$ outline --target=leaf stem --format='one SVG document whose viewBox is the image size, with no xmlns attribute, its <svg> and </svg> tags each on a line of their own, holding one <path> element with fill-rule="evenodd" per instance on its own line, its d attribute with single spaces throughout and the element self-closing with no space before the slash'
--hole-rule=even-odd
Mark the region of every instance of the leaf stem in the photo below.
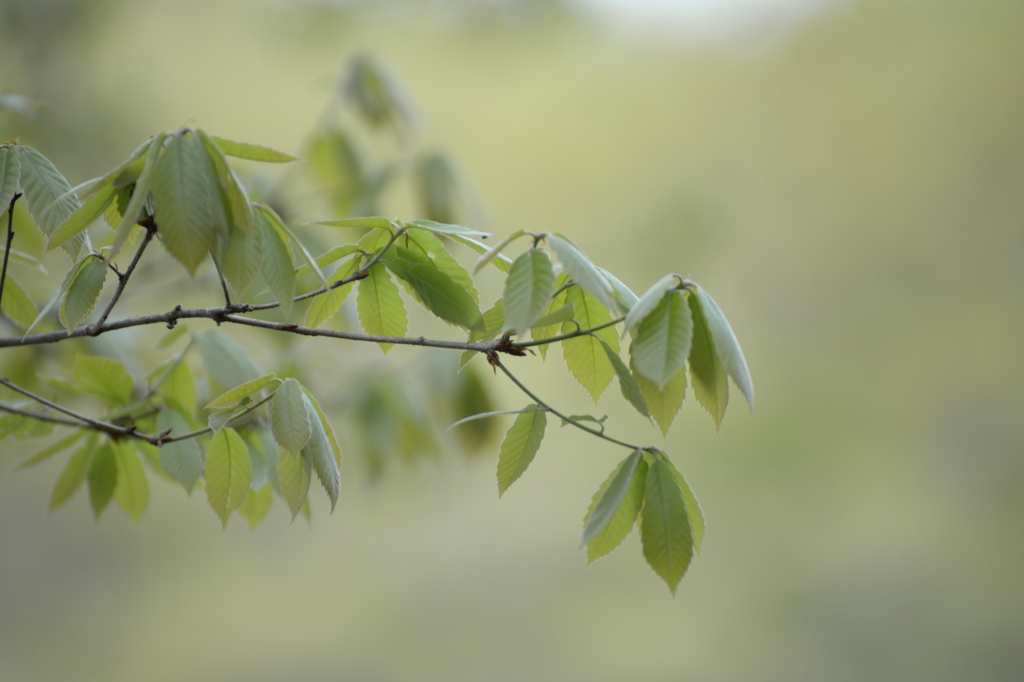
<svg viewBox="0 0 1024 682">
<path fill-rule="evenodd" d="M 118 285 L 112 298 L 96 322 L 87 328 L 89 336 L 98 336 L 103 330 L 104 324 L 121 296 L 131 275 L 136 267 L 143 253 L 156 232 L 156 223 L 150 223 L 145 226 L 146 234 L 128 268 L 123 274 L 118 273 Z"/>
<path fill-rule="evenodd" d="M 357 271 L 357 274 L 360 273 L 366 274 L 376 264 L 399 237 L 407 231 L 407 227 L 401 227 L 395 231 L 386 245 L 381 249 L 377 253 L 368 263 Z"/>
<path fill-rule="evenodd" d="M 15 193 L 10 202 L 8 208 L 8 219 L 6 247 L 4 253 L 2 268 L 0 271 L 0 303 L 2 299 L 8 264 L 9 256 L 14 235 L 13 228 L 13 212 L 16 201 L 23 195 L 20 193 Z"/>
</svg>

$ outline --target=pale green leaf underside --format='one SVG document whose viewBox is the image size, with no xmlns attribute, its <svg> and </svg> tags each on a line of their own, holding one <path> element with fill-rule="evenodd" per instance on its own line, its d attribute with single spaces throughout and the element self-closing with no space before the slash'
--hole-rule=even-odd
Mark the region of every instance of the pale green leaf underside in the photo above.
<svg viewBox="0 0 1024 682">
<path fill-rule="evenodd" d="M 302 508 L 307 500 L 308 492 L 310 486 L 312 466 L 308 451 L 300 452 L 298 457 L 284 456 L 278 457 L 278 477 L 281 493 L 289 508 L 293 520 Z"/>
<path fill-rule="evenodd" d="M 332 513 L 339 498 L 341 485 L 340 472 L 331 443 L 320 419 L 318 411 L 304 393 L 303 399 L 311 426 L 311 434 L 308 442 L 305 447 L 313 469 L 328 495 L 331 502 Z"/>
<path fill-rule="evenodd" d="M 638 371 L 663 389 L 685 363 L 689 355 L 693 336 L 693 321 L 684 294 L 678 291 L 667 291 L 661 300 L 639 324 L 631 346 L 631 353 Z"/>
<path fill-rule="evenodd" d="M 116 232 L 109 258 L 115 258 L 139 219 L 151 189 L 158 162 L 163 151 L 167 134 L 162 132 L 153 139 L 148 147 L 142 169 L 133 190 L 129 201 L 116 227 Z"/>
<path fill-rule="evenodd" d="M 31 147 L 19 146 L 18 151 L 20 167 L 20 182 L 30 214 L 37 225 L 48 237 L 79 208 L 80 203 L 66 180 L 48 159 Z M 76 260 L 85 241 L 84 236 L 78 235 L 61 245 L 72 259 Z"/>
<path fill-rule="evenodd" d="M 665 293 L 677 287 L 680 282 L 675 275 L 666 275 L 645 292 L 630 309 L 626 315 L 622 336 L 631 331 L 659 305 L 663 299 Z"/>
<path fill-rule="evenodd" d="M 693 321 L 693 338 L 689 361 L 691 378 L 695 395 L 698 401 L 709 413 L 718 428 L 726 409 L 729 395 L 726 369 L 718 352 L 699 298 L 692 295 L 688 297 Z"/>
<path fill-rule="evenodd" d="M 278 446 L 295 458 L 311 437 L 311 424 L 304 399 L 301 385 L 295 379 L 289 378 L 278 388 L 270 402 L 272 431 Z"/>
<path fill-rule="evenodd" d="M 597 500 L 587 518 L 584 527 L 582 539 L 582 544 L 586 545 L 607 527 L 619 510 L 628 493 L 637 467 L 643 456 L 642 451 L 637 450 L 623 460 L 614 472 L 607 486 Z"/>
<path fill-rule="evenodd" d="M 282 152 L 258 145 L 233 141 L 210 135 L 211 140 L 227 155 L 250 160 L 274 163 L 285 163 L 298 160 L 297 158 Z"/>
<path fill-rule="evenodd" d="M 475 263 L 472 269 L 472 273 L 475 274 L 481 270 L 484 266 L 498 256 L 503 249 L 516 239 L 526 234 L 524 230 L 520 229 L 515 231 L 486 251 L 481 255 Z"/>
<path fill-rule="evenodd" d="M 619 381 L 622 395 L 641 415 L 650 418 L 650 414 L 641 390 L 629 369 L 615 350 L 601 338 L 600 340 L 607 356 Z"/>
<path fill-rule="evenodd" d="M 519 334 L 524 334 L 545 310 L 553 293 L 555 277 L 550 260 L 546 253 L 538 249 L 530 249 L 516 258 L 506 280 L 503 295 L 505 319 L 509 328 Z"/>
<path fill-rule="evenodd" d="M 715 301 L 705 290 L 697 286 L 696 293 L 701 305 L 714 343 L 715 349 L 725 366 L 728 373 L 733 379 L 744 395 L 752 410 L 754 402 L 754 389 L 746 361 L 738 342 L 728 322 Z"/>
<path fill-rule="evenodd" d="M 295 292 L 296 277 L 293 257 L 288 236 L 280 232 L 275 223 L 263 210 L 257 209 L 254 214 L 254 231 L 258 233 L 261 245 L 262 263 L 260 271 L 270 291 L 281 307 L 283 315 L 288 318 Z"/>
<path fill-rule="evenodd" d="M 593 296 L 610 311 L 618 311 L 618 306 L 614 303 L 613 289 L 607 280 L 585 254 L 578 247 L 561 234 L 549 234 L 547 240 L 563 267 L 577 285 Z"/>
<path fill-rule="evenodd" d="M 440 223 L 430 220 L 413 220 L 406 224 L 411 227 L 416 227 L 447 236 L 475 237 L 484 238 L 491 236 L 489 233 L 453 224 Z"/>
</svg>

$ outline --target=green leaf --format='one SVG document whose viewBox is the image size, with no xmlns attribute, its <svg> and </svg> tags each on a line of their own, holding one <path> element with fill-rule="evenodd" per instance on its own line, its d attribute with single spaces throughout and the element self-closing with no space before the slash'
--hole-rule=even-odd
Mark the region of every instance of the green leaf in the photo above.
<svg viewBox="0 0 1024 682">
<path fill-rule="evenodd" d="M 183 440 L 166 442 L 159 449 L 159 459 L 161 467 L 173 479 L 181 484 L 190 495 L 203 470 L 203 453 L 199 442 L 195 437 Z M 169 436 L 181 436 L 192 430 L 184 418 L 173 410 L 161 410 L 156 417 L 156 432 L 161 434 L 169 430 Z"/>
<path fill-rule="evenodd" d="M 120 508 L 135 521 L 139 521 L 148 504 L 149 496 L 149 488 L 144 469 L 133 444 L 124 440 L 111 445 L 118 471 L 117 481 L 113 494 L 113 498 Z"/>
<path fill-rule="evenodd" d="M 352 244 L 349 244 L 335 247 L 314 259 L 317 265 L 321 267 L 328 265 L 359 251 L 359 246 Z M 312 273 L 312 271 L 308 264 L 304 264 L 296 270 L 296 278 Z"/>
<path fill-rule="evenodd" d="M 572 316 L 567 320 L 561 320 L 566 323 L 575 317 L 575 304 L 565 305 L 566 291 L 561 289 L 570 281 L 569 275 L 563 272 L 556 276 L 555 285 L 555 290 L 560 292 L 553 296 L 544 314 L 538 322 L 540 322 L 557 311 L 565 307 L 572 308 Z M 531 330 L 531 339 L 535 341 L 553 337 L 560 333 L 560 324 L 555 322 L 548 324 L 536 324 Z M 543 344 L 537 347 L 543 359 L 545 359 L 550 344 Z"/>
<path fill-rule="evenodd" d="M 281 494 L 288 505 L 293 521 L 307 500 L 311 477 L 312 466 L 308 451 L 302 451 L 298 457 L 284 456 L 278 458 L 278 477 Z"/>
<path fill-rule="evenodd" d="M 87 197 L 112 184 L 117 188 L 122 188 L 127 184 L 137 179 L 142 165 L 138 162 L 149 149 L 154 141 L 151 137 L 145 141 L 134 150 L 131 155 L 112 169 L 103 175 L 85 182 L 74 188 L 75 193 L 81 198 Z"/>
<path fill-rule="evenodd" d="M 490 233 L 480 231 L 458 225 L 452 224 L 441 223 L 430 220 L 414 220 L 406 223 L 408 226 L 421 228 L 437 234 L 448 236 L 457 236 L 469 238 L 473 237 L 486 238 L 491 237 Z"/>
<path fill-rule="evenodd" d="M 546 253 L 538 249 L 531 249 L 516 257 L 505 283 L 503 296 L 505 317 L 509 328 L 517 334 L 524 334 L 547 307 L 554 289 L 555 277 L 550 260 Z"/>
<path fill-rule="evenodd" d="M 271 423 L 274 437 L 279 447 L 294 457 L 298 456 L 300 451 L 311 438 L 311 426 L 305 403 L 301 385 L 294 378 L 287 378 L 277 390 L 270 402 L 271 412 Z"/>
<path fill-rule="evenodd" d="M 648 463 L 641 456 L 629 480 L 629 485 L 617 509 L 603 529 L 595 532 L 592 538 L 587 543 L 587 565 L 608 554 L 620 545 L 631 532 L 643 503 Z M 585 521 L 585 528 L 590 522 L 597 507 L 605 497 L 609 489 L 623 470 L 631 467 L 632 455 L 621 462 L 603 483 L 593 497 Z"/>
<path fill-rule="evenodd" d="M 615 372 L 600 342 L 603 339 L 617 353 L 619 348 L 617 335 L 613 327 L 607 327 L 591 334 L 562 340 L 563 356 L 570 371 L 576 379 L 588 392 L 596 404 L 600 396 L 611 381 Z M 608 310 L 589 293 L 577 286 L 566 289 L 566 302 L 575 305 L 576 320 L 583 329 L 591 328 L 612 320 Z M 578 329 L 575 325 L 567 323 L 562 326 L 562 333 L 568 333 Z"/>
<path fill-rule="evenodd" d="M 711 296 L 699 286 L 695 286 L 697 299 L 701 305 L 716 352 L 724 364 L 728 373 L 733 379 L 744 395 L 752 410 L 754 402 L 754 390 L 753 385 L 746 362 L 737 340 L 728 322 L 718 306 Z"/>
<path fill-rule="evenodd" d="M 88 318 L 94 309 L 105 282 L 107 267 L 106 261 L 100 258 L 87 255 L 78 267 L 75 275 L 67 287 L 60 310 L 60 319 L 69 334 Z"/>
<path fill-rule="evenodd" d="M 223 151 L 217 145 L 206 133 L 197 129 L 196 133 L 202 141 L 216 172 L 220 187 L 224 195 L 233 226 L 237 228 L 246 234 L 252 234 L 253 219 L 249 198 L 242 184 L 229 165 Z"/>
<path fill-rule="evenodd" d="M 312 467 L 331 501 L 331 507 L 332 513 L 336 505 L 340 494 L 341 482 L 339 466 L 334 454 L 334 450 L 319 417 L 318 411 L 306 395 L 302 395 L 311 427 L 311 435 L 304 449 L 308 454 Z"/>
<path fill-rule="evenodd" d="M 407 314 L 397 286 L 393 281 L 383 263 L 377 263 L 369 271 L 367 277 L 359 281 L 357 289 L 357 311 L 360 323 L 366 333 L 375 335 L 400 337 L 405 336 L 407 329 Z M 386 354 L 393 344 L 380 343 L 381 350 Z"/>
<path fill-rule="evenodd" d="M 622 394 L 627 400 L 642 415 L 649 418 L 651 416 L 640 388 L 618 353 L 602 339 L 601 343 L 619 381 Z"/>
<path fill-rule="evenodd" d="M 290 246 L 299 251 L 310 270 L 315 275 L 322 285 L 326 285 L 326 278 L 313 257 L 294 233 L 288 227 L 272 208 L 261 204 L 255 204 L 254 207 L 263 215 L 279 236 L 287 242 Z"/>
<path fill-rule="evenodd" d="M 70 499 L 86 479 L 90 471 L 94 455 L 94 440 L 90 439 L 88 443 L 73 452 L 55 482 L 50 498 L 49 509 L 52 511 Z"/>
<path fill-rule="evenodd" d="M 507 432 L 500 448 L 497 474 L 499 497 L 523 474 L 536 455 L 544 435 L 547 421 L 545 410 L 538 405 L 531 405 L 535 409 L 521 413 Z"/>
<path fill-rule="evenodd" d="M 697 499 L 683 476 L 671 461 L 665 456 L 665 460 L 671 468 L 677 484 L 680 489 L 685 505 L 688 520 L 692 534 L 695 553 L 700 554 L 703 539 L 705 532 L 705 521 Z"/>
<path fill-rule="evenodd" d="M 654 311 L 663 300 L 666 293 L 678 287 L 679 279 L 674 275 L 666 275 L 657 282 L 641 296 L 626 314 L 622 336 L 632 331 L 649 315 Z"/>
<path fill-rule="evenodd" d="M 79 429 L 74 431 L 69 435 L 48 446 L 18 466 L 17 470 L 24 469 L 48 459 L 73 444 L 86 435 L 87 431 L 83 429 Z"/>
<path fill-rule="evenodd" d="M 240 404 L 233 409 L 212 411 L 208 418 L 208 427 L 215 433 L 217 433 L 241 416 L 247 409 L 245 405 Z"/>
<path fill-rule="evenodd" d="M 118 471 L 117 465 L 113 451 L 113 447 L 110 443 L 106 443 L 95 452 L 90 465 L 87 477 L 89 489 L 90 503 L 96 520 L 98 520 L 113 496 L 117 481 Z"/>
<path fill-rule="evenodd" d="M 251 381 L 231 389 L 218 397 L 207 405 L 204 409 L 211 410 L 217 410 L 234 408 L 241 400 L 256 393 L 272 382 L 281 382 L 277 378 L 276 374 L 270 373 Z"/>
<path fill-rule="evenodd" d="M 460 286 L 468 291 L 478 305 L 480 300 L 471 275 L 448 251 L 440 239 L 429 232 L 415 228 L 411 228 L 407 230 L 409 250 L 420 249 L 426 259 Z"/>
<path fill-rule="evenodd" d="M 126 405 L 131 397 L 134 381 L 123 365 L 116 361 L 108 358 L 96 356 L 77 355 L 72 368 L 72 372 L 78 387 L 81 391 L 101 398 L 115 404 Z"/>
<path fill-rule="evenodd" d="M 689 355 L 694 334 L 693 321 L 684 294 L 679 291 L 669 291 L 664 294 L 660 302 L 640 323 L 631 346 L 630 351 L 638 372 L 652 380 L 663 389 L 685 363 Z"/>
<path fill-rule="evenodd" d="M 467 329 L 483 329 L 483 324 L 478 306 L 469 292 L 450 277 L 431 264 L 411 261 L 404 258 L 390 258 L 383 261 L 387 268 L 410 285 L 426 308 L 440 319 Z"/>
<path fill-rule="evenodd" d="M 302 389 L 305 396 L 313 407 L 321 426 L 324 430 L 326 436 L 329 442 L 337 464 L 340 468 L 341 460 L 341 449 L 332 428 L 318 402 L 314 396 L 304 387 Z"/>
<path fill-rule="evenodd" d="M 251 479 L 250 465 L 247 448 L 241 437 L 232 428 L 226 428 L 214 435 L 207 449 L 205 460 L 205 481 L 208 500 L 215 513 L 219 516 L 225 529 L 231 512 L 240 505 L 248 492 Z"/>
<path fill-rule="evenodd" d="M 288 317 L 295 293 L 295 267 L 288 235 L 280 232 L 275 221 L 270 220 L 268 213 L 258 209 L 254 214 L 254 226 L 260 240 L 262 257 L 261 273 L 274 298 L 280 304 L 285 320 Z"/>
<path fill-rule="evenodd" d="M 636 370 L 632 357 L 630 362 L 632 374 L 641 391 L 649 411 L 665 437 L 684 401 L 687 384 L 686 377 L 686 370 L 681 368 L 662 390 L 656 383 L 645 377 Z"/>
<path fill-rule="evenodd" d="M 251 462 L 252 480 L 250 486 L 252 490 L 259 490 L 268 482 L 276 484 L 279 452 L 269 427 L 262 425 L 249 431 L 248 438 L 249 453 Z"/>
<path fill-rule="evenodd" d="M 210 136 L 211 140 L 227 155 L 250 160 L 273 163 L 285 163 L 299 160 L 295 157 L 266 147 L 252 144 L 237 142 L 214 136 Z"/>
<path fill-rule="evenodd" d="M 194 276 L 196 268 L 205 258 L 217 235 L 228 236 L 228 227 L 224 203 L 221 197 L 216 172 L 202 141 L 190 129 L 170 135 L 157 162 L 152 181 L 152 190 L 159 233 L 168 252 Z"/>
<path fill-rule="evenodd" d="M 531 328 L 533 330 L 548 327 L 553 327 L 557 330 L 557 325 L 575 319 L 575 308 L 574 304 L 567 304 L 541 316 L 532 323 Z"/>
<path fill-rule="evenodd" d="M 184 360 L 179 360 L 169 369 L 159 388 L 159 393 L 168 405 L 186 415 L 194 415 L 196 405 L 194 380 L 190 368 Z"/>
<path fill-rule="evenodd" d="M 38 270 L 44 274 L 48 274 L 46 267 L 36 258 L 26 253 L 13 249 L 5 252 L 9 254 L 9 260 L 13 262 L 20 262 L 31 266 Z M 1 260 L 5 251 L 0 251 L 0 258 Z"/>
<path fill-rule="evenodd" d="M 3 294 L 2 309 L 4 314 L 19 326 L 26 329 L 31 326 L 38 314 L 34 303 L 13 275 L 8 271 Z"/>
<path fill-rule="evenodd" d="M 727 371 L 718 352 L 700 298 L 691 294 L 688 298 L 693 320 L 693 339 L 689 359 L 690 371 L 696 398 L 712 417 L 717 427 L 719 427 L 728 403 L 728 390 Z"/>
<path fill-rule="evenodd" d="M 306 315 L 305 324 L 310 327 L 318 327 L 336 314 L 354 287 L 355 281 L 331 289 L 326 292 L 314 297 Z M 338 268 L 328 280 L 328 286 L 332 285 L 354 275 L 360 266 L 358 257 Z"/>
<path fill-rule="evenodd" d="M 615 294 L 617 307 L 621 313 L 626 314 L 639 301 L 638 297 L 624 284 L 610 272 L 604 268 L 598 267 L 598 271 L 602 274 L 611 286 Z"/>
<path fill-rule="evenodd" d="M 647 472 L 641 525 L 640 530 L 644 556 L 652 568 L 666 583 L 674 595 L 675 591 L 693 556 L 694 545 L 684 501 L 671 466 L 661 457 L 657 457 Z"/>
<path fill-rule="evenodd" d="M 250 490 L 241 504 L 237 509 L 238 514 L 248 522 L 250 531 L 254 530 L 259 523 L 266 516 L 272 503 L 273 495 L 273 486 L 268 483 L 259 490 Z"/>
<path fill-rule="evenodd" d="M 503 301 L 499 298 L 492 307 L 482 314 L 483 330 L 475 330 L 469 332 L 469 342 L 476 342 L 490 340 L 497 336 L 503 328 L 505 321 L 503 310 Z M 478 351 L 469 350 L 462 352 L 458 369 L 460 373 L 467 363 L 478 355 Z"/>
<path fill-rule="evenodd" d="M 28 327 L 25 331 L 24 336 L 28 336 L 32 331 L 47 315 L 54 305 L 65 296 L 67 290 L 70 284 L 77 275 L 81 267 L 84 266 L 86 259 L 82 259 L 74 264 L 65 276 L 60 287 L 43 307 L 39 312 L 35 319 Z"/>
<path fill-rule="evenodd" d="M 221 267 L 223 274 L 236 294 L 241 295 L 252 283 L 260 273 L 262 261 L 262 254 L 261 235 L 254 230 L 250 235 L 237 228 L 231 228 L 229 235 L 228 242 Z"/>
<path fill-rule="evenodd" d="M 218 330 L 212 329 L 196 333 L 195 342 L 209 374 L 221 388 L 229 389 L 255 379 L 261 375 L 244 349 L 226 334 Z"/>
<path fill-rule="evenodd" d="M 132 191 L 130 199 L 116 228 L 116 233 L 109 257 L 114 258 L 119 253 L 121 248 L 131 233 L 132 229 L 137 223 L 148 198 L 164 148 L 164 143 L 167 137 L 166 133 L 161 132 L 154 137 L 147 150 L 143 167 Z M 171 184 L 171 178 L 166 181 Z"/>
<path fill-rule="evenodd" d="M 565 270 L 579 287 L 593 296 L 610 311 L 618 311 L 613 294 L 613 289 L 607 280 L 585 254 L 574 244 L 562 235 L 558 234 L 548 234 L 547 240 L 552 249 L 556 254 Z"/>
<path fill-rule="evenodd" d="M 61 245 L 80 234 L 102 214 L 110 203 L 114 200 L 117 189 L 110 184 L 101 189 L 69 216 L 50 236 L 46 247 L 47 251 Z"/>
<path fill-rule="evenodd" d="M 20 163 L 18 151 L 15 147 L 4 145 L 0 147 L 0 217 L 6 212 L 14 195 L 17 191 L 20 174 Z"/>
<path fill-rule="evenodd" d="M 563 418 L 561 421 L 561 428 L 571 423 L 579 425 L 579 422 L 591 422 L 598 425 L 602 434 L 604 431 L 604 423 L 608 420 L 608 415 L 603 415 L 600 419 L 592 415 L 568 415 L 567 418 Z"/>
<path fill-rule="evenodd" d="M 375 228 L 385 230 L 392 234 L 395 226 L 389 218 L 375 217 L 357 217 L 327 220 L 310 221 L 304 224 L 318 224 L 330 226 L 362 228 Z"/>
<path fill-rule="evenodd" d="M 481 255 L 475 263 L 472 269 L 472 273 L 475 274 L 481 270 L 485 265 L 493 260 L 505 248 L 516 239 L 526 234 L 525 230 L 520 229 L 513 232 L 500 242 L 496 244 Z"/>
<path fill-rule="evenodd" d="M 596 537 L 604 531 L 619 511 L 630 490 L 639 463 L 643 457 L 643 451 L 636 450 L 619 464 L 599 495 L 595 495 L 592 506 L 588 513 L 583 530 L 582 545 L 587 545 Z M 633 513 L 634 520 L 639 507 Z"/>
<path fill-rule="evenodd" d="M 456 234 L 449 234 L 448 237 L 457 242 L 467 246 L 478 254 L 484 254 L 489 251 L 489 247 L 473 239 Z M 488 262 L 501 272 L 507 274 L 512 264 L 512 260 L 502 254 L 498 254 Z"/>
<path fill-rule="evenodd" d="M 25 146 L 17 146 L 20 165 L 20 184 L 24 193 L 29 212 L 37 225 L 48 237 L 79 208 L 80 204 L 68 182 L 49 160 L 33 148 Z M 63 248 L 73 260 L 77 259 L 85 240 L 84 235 L 79 235 L 62 244 Z"/>
</svg>

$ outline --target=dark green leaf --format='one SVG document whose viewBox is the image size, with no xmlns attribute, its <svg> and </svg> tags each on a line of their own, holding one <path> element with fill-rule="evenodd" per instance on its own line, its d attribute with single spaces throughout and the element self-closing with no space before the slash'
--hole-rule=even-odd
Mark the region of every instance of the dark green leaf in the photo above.
<svg viewBox="0 0 1024 682">
<path fill-rule="evenodd" d="M 77 385 L 80 390 L 86 393 L 97 396 L 111 403 L 123 405 L 128 403 L 135 382 L 123 365 L 111 359 L 95 356 L 77 355 L 72 370 Z"/>
<path fill-rule="evenodd" d="M 94 515 L 97 520 L 111 500 L 117 483 L 118 471 L 117 465 L 113 451 L 113 446 L 109 443 L 105 443 L 95 452 L 90 465 L 87 479 L 89 487 L 90 502 Z"/>
<path fill-rule="evenodd" d="M 416 228 L 409 228 L 406 233 L 408 237 L 408 250 L 421 250 L 426 261 L 431 263 L 460 286 L 468 291 L 478 305 L 480 300 L 472 278 L 468 271 L 449 253 L 440 239 L 429 232 Z"/>
<path fill-rule="evenodd" d="M 614 327 L 607 327 L 589 335 L 583 335 L 562 341 L 564 359 L 571 373 L 588 392 L 596 404 L 598 399 L 614 376 L 614 370 L 600 342 L 602 340 L 609 344 L 616 353 L 619 349 L 618 338 Z M 610 312 L 590 294 L 579 287 L 575 286 L 566 290 L 566 302 L 575 305 L 576 320 L 584 330 L 611 321 Z M 575 324 L 565 323 L 562 328 L 563 334 L 578 330 Z"/>
<path fill-rule="evenodd" d="M 410 285 L 426 308 L 442 320 L 469 329 L 483 329 L 483 324 L 478 306 L 469 292 L 444 273 L 431 264 L 410 261 L 403 258 L 391 258 L 384 261 L 386 267 Z"/>
<path fill-rule="evenodd" d="M 293 156 L 262 146 L 228 140 L 214 136 L 210 136 L 212 140 L 225 154 L 239 158 L 272 163 L 285 163 L 298 160 Z"/>
<path fill-rule="evenodd" d="M 687 515 L 686 506 L 672 468 L 662 457 L 657 457 L 647 471 L 642 520 L 640 528 L 644 556 L 653 569 L 667 584 L 674 595 L 677 586 L 692 559 L 694 546 L 691 530 Z"/>
<path fill-rule="evenodd" d="M 516 257 L 505 283 L 503 298 L 505 316 L 509 328 L 518 334 L 524 334 L 547 307 L 554 289 L 555 277 L 550 260 L 546 253 L 538 249 L 531 249 Z"/>
<path fill-rule="evenodd" d="M 622 394 L 639 413 L 646 417 L 650 418 L 650 414 L 640 388 L 618 353 L 601 338 L 602 345 L 619 381 Z"/>
<path fill-rule="evenodd" d="M 637 370 L 663 389 L 685 363 L 690 353 L 694 332 L 693 319 L 683 293 L 679 291 L 668 291 L 653 309 L 639 324 L 630 351 Z"/>
<path fill-rule="evenodd" d="M 107 272 L 107 263 L 102 258 L 86 256 L 66 290 L 60 310 L 60 319 L 69 334 L 88 318 L 95 306 L 104 285 Z"/>
<path fill-rule="evenodd" d="M 88 476 L 94 458 L 94 439 L 91 440 L 73 453 L 56 479 L 51 495 L 49 509 L 54 510 L 68 500 L 78 489 Z"/>
<path fill-rule="evenodd" d="M 625 494 L 618 506 L 617 510 L 602 530 L 596 532 L 587 543 L 587 561 L 588 565 L 611 552 L 620 545 L 631 532 L 643 503 L 648 463 L 641 457 L 638 461 Z M 598 505 L 622 470 L 631 466 L 631 456 L 623 461 L 608 477 L 593 497 L 584 523 L 588 524 Z"/>
<path fill-rule="evenodd" d="M 200 477 L 203 469 L 203 453 L 199 442 L 195 437 L 183 440 L 164 443 L 159 449 L 159 460 L 162 468 L 169 476 L 182 485 L 189 494 Z M 189 433 L 191 430 L 186 420 L 173 410 L 160 410 L 156 420 L 156 432 L 161 434 L 170 429 L 169 436 L 176 437 Z"/>
<path fill-rule="evenodd" d="M 696 294 L 704 314 L 717 353 L 724 364 L 728 373 L 733 379 L 744 395 L 752 410 L 754 402 L 754 389 L 746 362 L 737 340 L 728 322 L 711 296 L 700 287 L 696 285 Z"/>
<path fill-rule="evenodd" d="M 147 479 L 141 462 L 133 444 L 123 440 L 111 445 L 118 471 L 117 482 L 113 493 L 113 497 L 118 506 L 135 521 L 139 521 L 148 504 L 149 496 L 149 489 Z"/>
<path fill-rule="evenodd" d="M 536 455 L 544 435 L 547 421 L 546 412 L 539 405 L 531 405 L 536 409 L 520 413 L 507 432 L 501 445 L 497 471 L 499 497 L 523 474 Z"/>
<path fill-rule="evenodd" d="M 581 544 L 586 545 L 605 530 L 618 512 L 630 489 L 639 463 L 643 457 L 642 451 L 637 450 L 622 461 L 613 473 L 610 480 L 600 496 L 595 496 L 596 501 L 585 522 Z"/>
<path fill-rule="evenodd" d="M 728 390 L 727 371 L 718 352 L 702 305 L 697 296 L 691 295 L 688 298 L 693 320 L 693 340 L 689 358 L 690 371 L 695 395 L 702 406 L 711 414 L 717 428 L 720 424 L 728 403 Z"/>
<path fill-rule="evenodd" d="M 392 280 L 383 263 L 377 263 L 369 271 L 367 277 L 359 281 L 357 292 L 357 311 L 361 327 L 369 334 L 400 337 L 405 335 L 407 330 L 407 314 L 397 286 Z M 381 350 L 386 354 L 393 344 L 380 343 Z"/>
<path fill-rule="evenodd" d="M 51 234 L 46 247 L 47 251 L 61 245 L 80 234 L 102 214 L 110 203 L 114 200 L 117 189 L 110 184 L 101 189 L 75 211 Z"/>
<path fill-rule="evenodd" d="M 24 193 L 29 212 L 37 225 L 48 237 L 79 208 L 80 203 L 66 180 L 48 159 L 31 147 L 18 146 L 20 169 L 20 184 Z M 79 235 L 63 243 L 63 248 L 73 260 L 77 259 L 85 240 L 83 235 Z"/>
<path fill-rule="evenodd" d="M 205 456 L 205 482 L 208 501 L 221 520 L 223 527 L 226 527 L 230 513 L 241 504 L 248 491 L 251 480 L 251 473 L 247 447 L 239 435 L 232 428 L 225 428 L 213 436 Z"/>
<path fill-rule="evenodd" d="M 289 378 L 278 388 L 270 402 L 273 434 L 278 446 L 293 457 L 297 457 L 311 437 L 311 425 L 304 399 L 301 385 L 295 379 Z"/>
</svg>

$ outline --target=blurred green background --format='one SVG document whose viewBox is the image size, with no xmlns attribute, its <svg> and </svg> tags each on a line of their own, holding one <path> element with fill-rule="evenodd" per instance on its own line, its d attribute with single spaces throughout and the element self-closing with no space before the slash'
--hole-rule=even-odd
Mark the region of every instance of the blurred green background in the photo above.
<svg viewBox="0 0 1024 682">
<path fill-rule="evenodd" d="M 638 292 L 674 270 L 712 291 L 740 338 L 758 388 L 758 409 L 748 414 L 737 394 L 719 434 L 691 396 L 664 446 L 688 477 L 708 517 L 709 536 L 674 599 L 643 561 L 636 537 L 589 569 L 578 546 L 582 519 L 591 495 L 623 453 L 590 438 L 553 427 L 530 470 L 498 503 L 492 455 L 471 461 L 454 454 L 389 471 L 378 482 L 349 471 L 340 508 L 330 517 L 323 494 L 314 495 L 313 522 L 291 524 L 281 503 L 252 534 L 238 518 L 223 533 L 203 498 L 153 479 L 151 506 L 138 526 L 116 511 L 94 524 L 84 494 L 50 515 L 45 506 L 60 460 L 14 473 L 31 442 L 0 442 L 0 679 L 7 680 L 808 680 L 1018 680 L 1024 678 L 1024 430 L 1019 389 L 1024 376 L 1024 5 L 1016 0 L 852 0 L 827 4 L 795 25 L 753 25 L 713 40 L 681 39 L 670 32 L 619 31 L 574 6 L 548 2 L 325 3 L 319 2 L 6 0 L 0 3 L 0 88 L 30 95 L 46 105 L 34 120 L 0 111 L 0 139 L 21 138 L 53 159 L 73 184 L 104 172 L 155 131 L 196 124 L 217 135 L 296 151 L 326 103 L 337 66 L 357 48 L 369 49 L 407 83 L 425 115 L 425 134 L 471 171 L 499 235 L 519 228 L 563 231 Z M 344 393 L 330 369 L 352 353 L 397 375 L 424 358 L 415 350 L 376 351 L 315 340 L 300 346 L 299 364 L 322 392 Z M 595 410 L 556 353 L 520 362 L 522 376 L 555 404 L 577 413 Z M 596 409 L 625 438 L 649 442 L 657 438 L 611 387 Z M 502 408 L 526 403 L 501 377 L 484 378 Z M 251 348 L 262 368 L 272 364 L 281 348 Z M 493 301 L 501 281 L 482 275 L 484 297 Z M 4 367 L 26 358 L 6 351 Z"/>
</svg>

